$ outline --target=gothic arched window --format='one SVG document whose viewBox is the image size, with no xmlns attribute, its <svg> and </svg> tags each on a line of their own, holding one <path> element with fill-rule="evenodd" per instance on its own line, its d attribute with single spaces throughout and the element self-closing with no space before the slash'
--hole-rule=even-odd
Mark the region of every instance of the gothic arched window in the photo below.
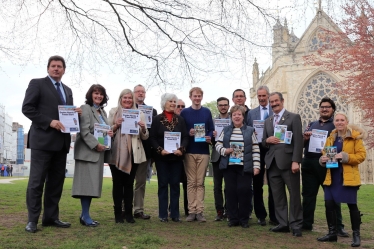
<svg viewBox="0 0 374 249">
<path fill-rule="evenodd" d="M 297 113 L 300 114 L 304 130 L 310 122 L 319 119 L 319 104 L 320 100 L 324 97 L 328 97 L 335 101 L 336 107 L 336 111 L 340 111 L 348 114 L 348 107 L 347 103 L 342 102 L 340 98 L 338 97 L 336 89 L 336 81 L 327 74 L 323 72 L 320 72 L 310 79 L 304 87 L 301 93 L 299 100 L 297 104 Z"/>
<path fill-rule="evenodd" d="M 309 42 L 309 51 L 315 51 L 324 46 L 329 46 L 330 41 L 330 37 L 328 36 L 328 32 L 321 29 L 317 30 L 314 35 Z"/>
</svg>

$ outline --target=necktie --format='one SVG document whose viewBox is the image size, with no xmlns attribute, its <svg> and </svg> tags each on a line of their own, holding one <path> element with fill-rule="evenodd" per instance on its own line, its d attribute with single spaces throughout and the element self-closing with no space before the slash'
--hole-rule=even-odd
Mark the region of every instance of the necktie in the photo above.
<svg viewBox="0 0 374 249">
<path fill-rule="evenodd" d="M 60 97 L 62 101 L 63 105 L 66 105 L 66 102 L 60 89 L 60 84 L 61 83 L 57 82 L 55 83 L 57 92 Z"/>
<path fill-rule="evenodd" d="M 278 120 L 279 116 L 280 115 L 276 114 L 274 116 L 274 127 L 278 124 Z"/>
<path fill-rule="evenodd" d="M 268 118 L 269 114 L 268 115 L 267 107 L 263 107 L 262 110 L 264 110 L 263 120 L 266 120 L 264 119 Z"/>
</svg>

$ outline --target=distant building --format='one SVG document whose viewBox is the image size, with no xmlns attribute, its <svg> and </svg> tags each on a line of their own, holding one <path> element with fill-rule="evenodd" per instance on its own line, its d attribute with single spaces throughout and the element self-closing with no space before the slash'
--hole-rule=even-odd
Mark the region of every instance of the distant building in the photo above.
<svg viewBox="0 0 374 249">
<path fill-rule="evenodd" d="M 16 122 L 13 122 L 12 127 L 12 131 L 17 134 L 17 144 L 16 148 L 17 148 L 16 164 L 24 164 L 24 147 L 25 149 L 24 142 L 24 131 L 23 126 Z"/>
</svg>

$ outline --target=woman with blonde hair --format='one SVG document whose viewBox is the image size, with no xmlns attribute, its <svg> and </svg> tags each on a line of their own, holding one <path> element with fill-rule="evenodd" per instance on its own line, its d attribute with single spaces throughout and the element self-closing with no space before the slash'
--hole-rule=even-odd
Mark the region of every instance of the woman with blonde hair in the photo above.
<svg viewBox="0 0 374 249">
<path fill-rule="evenodd" d="M 325 150 L 320 159 L 320 164 L 327 167 L 326 177 L 324 183 L 324 193 L 326 216 L 328 227 L 328 234 L 316 240 L 324 242 L 327 241 L 337 242 L 337 237 L 336 215 L 334 206 L 338 203 L 347 203 L 350 212 L 350 216 L 353 233 L 353 240 L 351 246 L 356 247 L 360 246 L 360 234 L 361 214 L 357 206 L 357 192 L 361 183 L 360 179 L 359 166 L 366 158 L 366 150 L 362 141 L 367 137 L 367 132 L 361 128 L 355 125 L 348 125 L 348 118 L 346 114 L 342 113 L 336 113 L 334 119 L 335 128 L 327 139 L 324 148 L 333 146 L 337 148 L 335 158 L 338 162 L 338 167 L 329 168 L 326 163 L 330 160 Z"/>
<path fill-rule="evenodd" d="M 122 109 L 136 109 L 133 91 L 129 89 L 124 89 L 120 94 L 117 107 L 110 110 L 109 115 L 109 122 L 112 126 L 114 134 L 114 139 L 109 160 L 109 165 L 111 170 L 113 186 L 112 192 L 114 205 L 115 223 L 124 223 L 122 215 L 122 201 L 124 202 L 125 212 L 125 218 L 128 223 L 134 223 L 132 208 L 133 208 L 133 188 L 135 176 L 138 165 L 146 160 L 146 155 L 141 140 L 145 140 L 148 139 L 149 135 L 146 125 L 144 113 L 140 112 L 140 121 L 136 123 L 139 130 L 139 135 L 121 134 L 121 125 L 124 120 L 122 116 Z"/>
</svg>

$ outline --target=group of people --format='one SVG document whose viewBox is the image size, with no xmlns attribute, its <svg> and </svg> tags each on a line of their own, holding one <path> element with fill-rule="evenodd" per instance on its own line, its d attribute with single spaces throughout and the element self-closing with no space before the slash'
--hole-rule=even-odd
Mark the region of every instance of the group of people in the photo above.
<svg viewBox="0 0 374 249">
<path fill-rule="evenodd" d="M 13 175 L 13 167 L 10 163 L 10 165 L 2 164 L 0 164 L 0 171 L 1 175 L 0 173 L 1 176 L 5 176 L 12 177 Z"/>
<path fill-rule="evenodd" d="M 229 227 L 238 226 L 248 228 L 253 211 L 259 225 L 265 226 L 268 215 L 272 232 L 292 232 L 293 236 L 300 237 L 303 230 L 313 230 L 314 214 L 319 187 L 323 185 L 328 229 L 328 234 L 317 239 L 321 241 L 337 241 L 337 236 L 347 237 L 342 220 L 340 203 L 348 203 L 353 233 L 352 246 L 360 246 L 360 234 L 361 214 L 357 206 L 357 191 L 360 185 L 359 164 L 367 157 L 363 141 L 367 133 L 357 126 L 349 125 L 347 114 L 335 113 L 336 107 L 334 101 L 325 96 L 319 103 L 320 118 L 312 122 L 303 132 L 300 115 L 285 110 L 283 95 L 279 92 L 270 93 L 265 85 L 257 89 L 259 106 L 251 110 L 245 105 L 246 95 L 243 89 L 233 91 L 232 100 L 235 104 L 230 108 L 230 100 L 224 96 L 217 99 L 218 116 L 213 119 L 230 119 L 229 123 L 218 135 L 210 110 L 202 106 L 203 90 L 197 86 L 188 91 L 192 106 L 186 107 L 185 103 L 174 94 L 166 93 L 161 96 L 161 115 L 153 108 L 152 124 L 148 128 L 144 113 L 140 112 L 140 121 L 136 124 L 139 130 L 138 135 L 122 134 L 122 109 L 136 109 L 145 102 L 146 91 L 142 85 L 137 85 L 133 90 L 125 89 L 119 94 L 117 106 L 109 111 L 109 115 L 104 111 L 108 98 L 105 88 L 97 83 L 88 89 L 85 104 L 74 110 L 79 113 L 80 131 L 76 137 L 74 155 L 76 160 L 72 191 L 72 197 L 80 199 L 82 210 L 79 221 L 83 226 L 96 227 L 100 223 L 91 217 L 89 212 L 92 198 L 99 198 L 102 192 L 103 164 L 108 162 L 112 175 L 113 187 L 112 191 L 115 223 L 135 223 L 134 218 L 149 219 L 150 215 L 144 214 L 144 196 L 147 171 L 154 161 L 157 170 L 159 211 L 158 217 L 161 222 L 181 222 L 179 209 L 180 181 L 184 191 L 184 211 L 187 222 L 205 222 L 204 210 L 205 178 L 209 160 L 213 166 L 215 208 L 217 213 L 216 222 L 227 218 Z M 30 80 L 21 111 L 32 121 L 27 145 L 31 148 L 31 169 L 26 198 L 29 216 L 26 232 L 37 232 L 37 225 L 41 210 L 41 198 L 44 190 L 44 214 L 42 220 L 42 226 L 70 227 L 70 223 L 60 221 L 58 205 L 62 190 L 67 153 L 70 146 L 70 134 L 60 132 L 65 128 L 58 118 L 57 105 L 73 105 L 72 90 L 60 81 L 66 69 L 64 58 L 53 55 L 48 61 L 46 78 Z M 322 152 L 310 152 L 308 148 L 313 129 L 329 131 L 325 146 L 337 146 L 336 158 L 340 165 L 336 168 L 325 168 L 328 157 Z M 94 123 L 110 125 L 111 129 L 108 133 L 112 140 L 111 150 L 107 150 L 94 136 Z M 274 132 L 276 124 L 287 128 L 287 132 L 292 132 L 292 140 L 285 144 Z M 177 132 L 180 140 L 173 150 L 166 149 L 165 133 Z M 264 175 L 268 181 L 268 213 L 265 207 L 263 196 Z M 259 121 L 263 121 L 262 129 L 252 127 Z M 234 148 L 241 148 L 241 153 L 234 152 Z M 203 135 L 196 127 L 204 129 Z M 288 206 L 287 190 L 290 201 Z"/>
</svg>

